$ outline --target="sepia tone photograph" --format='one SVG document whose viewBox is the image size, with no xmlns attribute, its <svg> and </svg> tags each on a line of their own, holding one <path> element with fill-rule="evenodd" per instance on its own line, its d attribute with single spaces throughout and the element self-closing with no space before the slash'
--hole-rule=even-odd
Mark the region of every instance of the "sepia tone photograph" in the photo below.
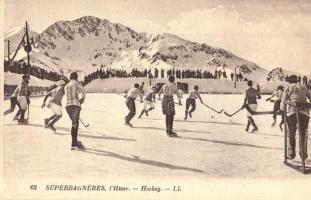
<svg viewBox="0 0 311 200">
<path fill-rule="evenodd" d="M 2 62 L 1 79 L 1 140 L 0 144 L 1 162 L 0 199 L 149 199 L 310 199 L 311 176 L 310 144 L 311 72 L 311 1 L 306 0 L 79 0 L 1 0 L 1 57 Z"/>
</svg>

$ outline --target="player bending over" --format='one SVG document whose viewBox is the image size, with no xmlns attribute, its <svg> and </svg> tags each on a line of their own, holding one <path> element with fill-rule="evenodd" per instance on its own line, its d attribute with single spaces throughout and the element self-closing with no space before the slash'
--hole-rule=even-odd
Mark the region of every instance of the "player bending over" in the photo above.
<svg viewBox="0 0 311 200">
<path fill-rule="evenodd" d="M 62 99 L 65 93 L 64 89 L 65 83 L 65 81 L 61 80 L 60 79 L 57 83 L 58 87 L 54 89 L 47 93 L 44 99 L 43 103 L 41 107 L 43 108 L 45 106 L 46 100 L 49 98 L 47 97 L 51 97 L 49 102 L 47 106 L 53 113 L 53 114 L 51 117 L 44 119 L 44 122 L 45 128 L 51 128 L 55 133 L 56 129 L 55 130 L 54 125 L 62 116 L 62 106 L 61 101 L 62 103 Z"/>
<path fill-rule="evenodd" d="M 156 88 L 155 87 L 151 87 L 152 91 L 150 91 L 150 92 L 146 94 L 146 96 L 144 100 L 144 106 L 142 111 L 141 112 L 141 113 L 138 118 L 141 118 L 144 113 L 145 113 L 147 117 L 148 116 L 148 112 L 154 109 L 155 96 L 156 92 Z"/>
<path fill-rule="evenodd" d="M 129 110 L 129 112 L 127 116 L 125 118 L 125 125 L 132 127 L 134 126 L 130 123 L 130 122 L 133 117 L 135 116 L 136 112 L 136 108 L 135 101 L 138 96 L 140 96 L 142 100 L 142 98 L 141 89 L 140 91 L 139 84 L 137 83 L 135 83 L 133 88 L 129 90 L 126 96 L 126 105 Z"/>
<path fill-rule="evenodd" d="M 196 108 L 196 98 L 199 98 L 202 104 L 203 104 L 202 98 L 201 97 L 198 91 L 199 87 L 196 85 L 195 85 L 193 90 L 190 91 L 189 94 L 188 98 L 186 100 L 186 107 L 184 120 L 187 120 L 188 116 L 189 113 L 189 117 L 192 118 L 192 112 L 194 112 Z M 190 106 L 191 104 L 191 110 L 188 112 Z"/>
</svg>

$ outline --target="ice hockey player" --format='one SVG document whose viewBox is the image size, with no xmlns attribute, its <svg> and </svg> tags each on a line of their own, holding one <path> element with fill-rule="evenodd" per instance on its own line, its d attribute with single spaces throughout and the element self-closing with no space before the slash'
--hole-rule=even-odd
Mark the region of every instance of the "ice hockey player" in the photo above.
<svg viewBox="0 0 311 200">
<path fill-rule="evenodd" d="M 13 119 L 13 120 L 17 120 L 20 113 L 21 112 L 19 102 L 18 104 L 17 97 L 19 89 L 19 87 L 17 86 L 14 91 L 10 98 L 10 108 L 4 112 L 4 116 L 5 115 L 9 114 L 13 112 L 16 106 L 18 106 L 19 109 L 17 113 Z"/>
<path fill-rule="evenodd" d="M 202 104 L 203 104 L 202 98 L 201 97 L 198 91 L 199 87 L 196 85 L 195 85 L 193 90 L 190 90 L 188 98 L 186 100 L 186 107 L 184 120 L 187 120 L 188 116 L 189 113 L 189 117 L 192 118 L 192 113 L 195 111 L 196 107 L 196 98 L 199 98 Z M 191 109 L 192 110 L 188 111 L 190 106 L 191 104 Z"/>
<path fill-rule="evenodd" d="M 155 96 L 156 92 L 156 88 L 154 87 L 152 87 L 150 92 L 146 94 L 144 101 L 143 111 L 142 109 L 141 113 L 138 118 L 141 118 L 144 113 L 145 113 L 147 117 L 148 116 L 148 112 L 154 109 Z"/>
<path fill-rule="evenodd" d="M 141 89 L 140 91 L 139 84 L 137 83 L 135 83 L 133 88 L 129 90 L 126 96 L 126 105 L 129 110 L 129 112 L 127 116 L 125 118 L 125 125 L 132 127 L 134 126 L 130 123 L 130 122 L 133 117 L 135 116 L 136 112 L 136 108 L 135 101 L 138 96 L 140 96 L 142 100 L 142 98 Z"/>
<path fill-rule="evenodd" d="M 289 104 L 287 108 L 287 112 L 286 119 L 288 127 L 289 133 L 289 140 L 290 144 L 289 153 L 289 159 L 294 159 L 296 155 L 296 134 L 297 128 L 300 128 L 301 134 L 302 144 L 303 148 L 303 152 L 300 152 L 300 156 L 305 159 L 308 157 L 307 152 L 307 143 L 308 125 L 310 117 L 309 118 L 310 107 L 302 107 L 298 108 L 293 105 L 302 105 L 307 103 L 307 99 L 311 100 L 311 91 L 303 85 L 298 83 L 298 79 L 296 75 L 292 75 L 288 77 L 289 86 L 285 90 L 282 99 L 281 106 L 281 110 L 284 111 L 286 104 Z M 298 120 L 296 114 L 296 109 L 298 109 Z M 299 123 L 300 127 L 297 127 Z"/>
<path fill-rule="evenodd" d="M 258 89 L 257 90 L 253 88 L 253 83 L 250 79 L 247 83 L 247 84 L 249 88 L 246 90 L 245 95 L 244 101 L 242 107 L 244 107 L 247 105 L 252 111 L 256 111 L 257 109 L 257 97 L 261 99 Z M 251 133 L 254 133 L 258 131 L 258 127 L 257 127 L 253 118 L 252 119 L 253 114 L 248 111 L 247 112 L 247 125 L 245 131 L 248 132 L 249 130 L 249 126 L 252 125 L 253 127 L 253 131 L 252 129 Z"/>
<path fill-rule="evenodd" d="M 166 123 L 166 132 L 169 137 L 177 137 L 177 135 L 174 131 L 173 133 L 173 126 L 175 111 L 175 105 L 174 101 L 173 94 L 176 94 L 179 100 L 179 105 L 181 105 L 181 98 L 176 85 L 174 82 L 175 81 L 175 77 L 173 76 L 169 76 L 168 81 L 169 79 L 169 82 L 162 86 L 162 87 L 159 92 L 159 98 L 163 92 L 164 96 L 162 100 L 162 109 L 163 113 L 166 117 L 165 121 Z"/>
<path fill-rule="evenodd" d="M 282 98 L 284 90 L 284 87 L 282 86 L 278 86 L 276 91 L 274 92 L 273 93 L 270 97 L 265 100 L 267 101 L 271 101 L 273 97 L 276 97 L 276 99 L 274 103 L 273 114 L 273 122 L 271 126 L 274 127 L 276 123 L 277 114 L 280 110 L 280 105 Z M 284 123 L 284 116 L 282 113 L 281 117 L 281 121 L 279 125 L 279 126 L 282 132 L 283 129 L 282 126 Z"/>
<path fill-rule="evenodd" d="M 143 103 L 143 98 L 144 92 L 143 87 L 144 89 L 144 83 L 143 81 L 139 87 L 139 90 L 141 94 L 140 97 L 140 103 Z"/>
<path fill-rule="evenodd" d="M 64 89 L 65 83 L 65 81 L 61 80 L 60 79 L 57 83 L 58 87 L 54 89 L 47 93 L 44 99 L 43 103 L 41 107 L 43 108 L 46 104 L 45 104 L 47 99 L 50 97 L 51 97 L 49 102 L 47 106 L 53 113 L 53 114 L 51 117 L 44 119 L 44 122 L 45 128 L 51 128 L 55 133 L 56 129 L 55 130 L 54 125 L 62 116 L 62 99 L 65 93 Z"/>
<path fill-rule="evenodd" d="M 30 90 L 28 86 L 29 80 L 29 76 L 27 75 L 23 75 L 22 77 L 22 81 L 20 85 L 18 86 L 17 91 L 17 101 L 20 106 L 20 117 L 18 120 L 18 124 L 28 124 L 28 122 L 29 121 L 25 120 L 25 112 L 27 111 L 28 107 L 30 101 L 29 100 Z"/>
<path fill-rule="evenodd" d="M 78 75 L 75 71 L 70 74 L 70 79 L 69 83 L 67 83 L 64 89 L 67 102 L 66 103 L 66 110 L 72 122 L 71 132 L 72 140 L 71 146 L 71 150 L 79 149 L 82 150 L 85 148 L 83 144 L 77 139 L 78 137 L 79 120 L 81 108 L 81 104 L 83 104 L 85 100 L 86 93 L 84 88 L 80 82 L 78 82 Z M 81 99 L 79 99 L 79 93 L 83 93 Z"/>
</svg>

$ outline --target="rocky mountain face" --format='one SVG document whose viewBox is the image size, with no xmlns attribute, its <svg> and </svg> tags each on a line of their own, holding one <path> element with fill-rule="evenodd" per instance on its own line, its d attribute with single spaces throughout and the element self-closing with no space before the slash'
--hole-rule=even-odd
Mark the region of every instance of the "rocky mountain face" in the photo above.
<svg viewBox="0 0 311 200">
<path fill-rule="evenodd" d="M 281 81 L 285 80 L 285 77 L 291 75 L 304 76 L 298 73 L 283 69 L 282 67 L 277 67 L 268 72 L 267 77 L 268 78 L 271 80 L 275 80 L 276 81 L 281 80 Z"/>
<path fill-rule="evenodd" d="M 215 71 L 215 69 L 224 68 L 234 71 L 235 67 L 249 78 L 258 79 L 266 78 L 267 71 L 254 63 L 243 59 L 223 49 L 212 47 L 208 45 L 189 41 L 172 34 L 166 33 L 156 35 L 136 32 L 130 28 L 117 23 L 112 23 L 107 20 L 90 16 L 86 16 L 72 21 L 58 21 L 39 34 L 32 32 L 36 46 L 36 51 L 32 52 L 31 59 L 31 63 L 43 68 L 48 68 L 54 71 L 62 70 L 67 71 L 77 70 L 86 73 L 94 71 L 100 68 L 121 68 L 127 70 L 134 68 L 141 69 L 159 68 L 168 69 L 172 68 L 189 69 L 202 69 L 211 71 Z M 10 39 L 12 49 L 16 47 L 21 33 L 10 35 L 6 40 Z"/>
</svg>

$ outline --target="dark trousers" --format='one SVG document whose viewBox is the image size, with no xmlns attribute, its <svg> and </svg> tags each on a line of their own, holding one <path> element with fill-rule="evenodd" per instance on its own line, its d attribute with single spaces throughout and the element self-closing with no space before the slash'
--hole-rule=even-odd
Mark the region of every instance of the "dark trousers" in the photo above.
<svg viewBox="0 0 311 200">
<path fill-rule="evenodd" d="M 79 128 L 79 118 L 81 107 L 79 106 L 73 105 L 69 105 L 71 106 L 66 106 L 66 110 L 72 122 L 71 134 L 72 138 L 72 146 L 77 146 L 78 126 Z"/>
<path fill-rule="evenodd" d="M 11 97 L 10 100 L 10 105 L 11 103 L 10 109 L 6 110 L 4 113 L 4 115 L 6 115 L 13 112 L 16 106 L 16 104 L 19 108 L 20 111 L 20 106 L 17 100 L 17 97 Z"/>
<path fill-rule="evenodd" d="M 296 140 L 296 136 L 297 126 L 298 126 L 296 114 L 294 114 L 287 117 L 287 121 L 289 133 L 289 137 L 290 147 L 289 152 L 290 156 L 295 156 Z M 306 157 L 307 154 L 307 137 L 306 137 L 308 133 L 307 134 L 309 119 L 310 118 L 306 115 L 299 113 L 298 117 L 299 117 L 300 128 L 301 134 L 301 139 L 304 150 L 304 152 L 303 152 Z"/>
<path fill-rule="evenodd" d="M 196 107 L 196 103 L 195 99 L 189 98 L 187 98 L 186 103 L 186 110 L 187 112 L 190 106 L 190 104 L 192 108 L 191 109 L 189 112 L 191 112 L 195 111 Z"/>
<path fill-rule="evenodd" d="M 166 132 L 168 133 L 172 132 L 174 119 L 174 115 L 166 115 L 166 120 L 165 118 L 166 124 Z"/>
<path fill-rule="evenodd" d="M 133 98 L 127 98 L 126 103 L 127 106 L 129 110 L 129 112 L 127 116 L 125 118 L 126 123 L 129 123 L 131 119 L 135 116 L 136 112 L 136 110 L 135 99 Z"/>
</svg>

